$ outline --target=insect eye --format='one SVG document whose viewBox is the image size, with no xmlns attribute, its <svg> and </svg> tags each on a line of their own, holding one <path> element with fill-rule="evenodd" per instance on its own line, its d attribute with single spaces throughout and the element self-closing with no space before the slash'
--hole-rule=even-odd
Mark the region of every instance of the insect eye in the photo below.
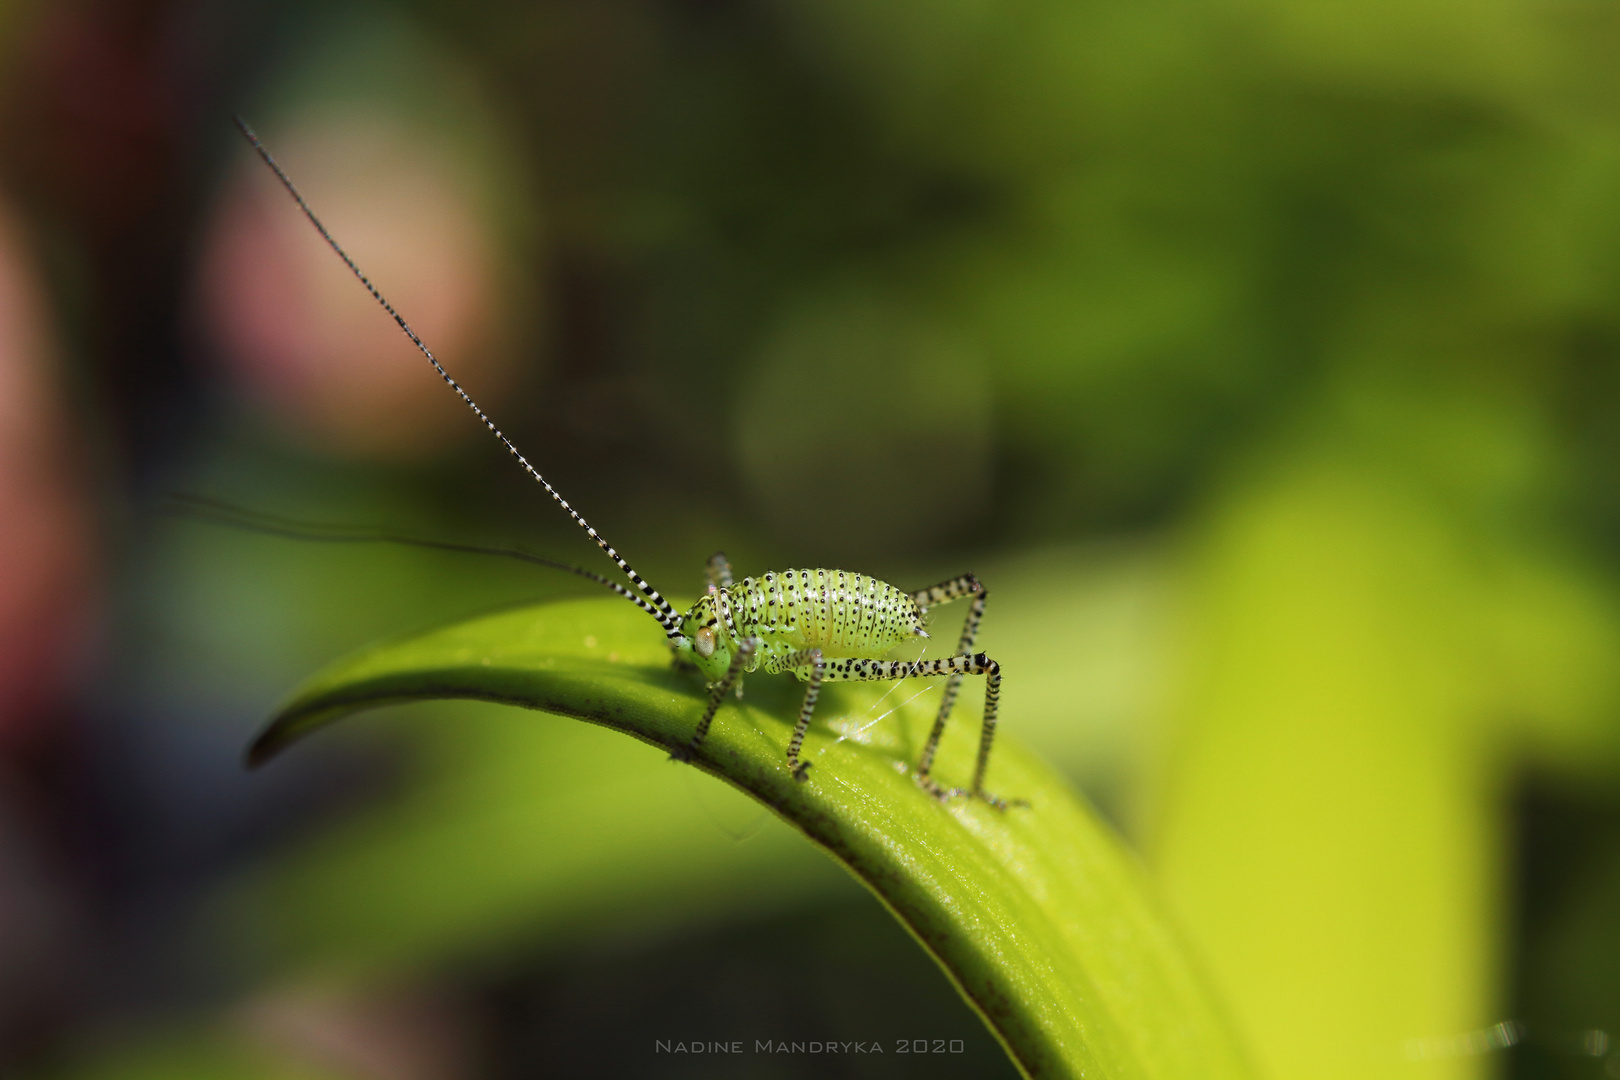
<svg viewBox="0 0 1620 1080">
<path fill-rule="evenodd" d="M 697 652 L 703 659 L 712 656 L 716 647 L 716 636 L 713 628 L 705 626 L 696 631 L 694 645 Z"/>
</svg>

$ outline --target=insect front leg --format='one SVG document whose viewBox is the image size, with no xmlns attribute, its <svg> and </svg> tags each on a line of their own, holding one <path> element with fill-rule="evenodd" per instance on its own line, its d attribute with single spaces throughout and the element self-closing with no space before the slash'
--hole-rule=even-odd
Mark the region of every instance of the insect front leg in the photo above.
<svg viewBox="0 0 1620 1080">
<path fill-rule="evenodd" d="M 787 762 L 795 778 L 801 781 L 805 779 L 811 762 L 799 760 L 799 755 L 820 691 L 826 668 L 821 649 L 817 648 L 793 653 L 782 662 L 783 670 L 792 670 L 806 667 L 810 669 L 807 688 L 800 715 L 787 749 Z"/>
<path fill-rule="evenodd" d="M 723 551 L 718 551 L 708 559 L 706 567 L 708 579 L 708 594 L 715 599 L 718 608 L 725 621 L 728 633 L 735 635 L 736 629 L 727 595 L 724 591 L 733 584 L 732 571 L 728 560 Z M 735 696 L 740 702 L 744 695 L 744 684 L 740 679 L 735 682 Z"/>
<path fill-rule="evenodd" d="M 721 702 L 727 691 L 735 684 L 759 645 L 759 639 L 751 637 L 740 642 L 723 678 L 710 687 L 710 698 L 705 712 L 697 726 L 688 747 L 671 753 L 671 759 L 689 761 L 696 753 L 707 734 Z"/>
<path fill-rule="evenodd" d="M 712 595 L 720 589 L 732 587 L 733 583 L 733 576 L 729 561 L 723 551 L 718 551 L 707 561 L 708 592 Z"/>
</svg>

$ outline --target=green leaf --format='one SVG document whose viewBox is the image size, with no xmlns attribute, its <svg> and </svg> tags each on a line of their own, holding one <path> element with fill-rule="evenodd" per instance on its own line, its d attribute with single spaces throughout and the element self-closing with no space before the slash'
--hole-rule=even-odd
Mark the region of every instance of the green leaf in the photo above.
<svg viewBox="0 0 1620 1080">
<path fill-rule="evenodd" d="M 873 724 L 874 702 L 904 703 L 916 693 L 908 684 L 829 686 L 805 745 L 811 778 L 797 783 L 785 767 L 784 751 L 802 690 L 791 678 L 758 675 L 748 682 L 746 701 L 727 701 L 693 765 L 758 799 L 828 852 L 877 895 L 935 959 L 1025 1072 L 1038 1077 L 1248 1077 L 1233 1038 L 1150 899 L 1143 874 L 1121 844 L 1057 774 L 1005 736 L 998 741 L 988 780 L 993 791 L 1031 804 L 1001 813 L 978 801 L 937 802 L 915 786 L 910 774 L 933 711 L 918 701 Z M 385 703 L 434 698 L 469 698 L 519 705 L 602 724 L 668 750 L 685 745 L 707 699 L 699 676 L 673 670 L 663 638 L 639 611 L 607 599 L 525 606 L 381 644 L 334 664 L 301 687 L 254 747 L 255 761 L 342 715 Z M 969 779 L 978 730 L 975 698 L 965 693 L 934 770 L 945 784 Z M 1004 716 L 1016 723 L 1016 672 L 1008 675 Z"/>
</svg>

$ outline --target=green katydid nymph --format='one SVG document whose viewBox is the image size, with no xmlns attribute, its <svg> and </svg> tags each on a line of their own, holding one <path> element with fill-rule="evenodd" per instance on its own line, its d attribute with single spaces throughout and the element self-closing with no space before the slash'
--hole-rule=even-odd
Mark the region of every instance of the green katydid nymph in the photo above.
<svg viewBox="0 0 1620 1080">
<path fill-rule="evenodd" d="M 326 229 L 252 129 L 238 117 L 239 128 L 321 236 L 432 365 L 437 373 L 527 472 L 624 573 L 632 589 L 589 571 L 534 559 L 597 581 L 645 611 L 664 631 L 678 665 L 695 668 L 708 680 L 709 702 L 688 743 L 673 750 L 675 759 L 690 760 L 699 750 L 725 697 L 749 672 L 789 673 L 808 685 L 797 722 L 785 750 L 786 766 L 797 780 L 806 780 L 811 763 L 799 755 L 824 681 L 870 681 L 946 676 L 943 700 L 914 773 L 918 785 L 938 799 L 969 795 L 1002 809 L 1011 804 L 986 792 L 983 785 L 997 723 L 1001 670 L 995 659 L 973 651 L 988 594 L 971 572 L 919 591 L 906 591 L 866 575 L 830 569 L 788 570 L 735 580 L 723 553 L 709 559 L 707 593 L 685 613 L 680 613 L 634 569 L 538 471 L 471 398 Z M 985 704 L 976 766 L 970 788 L 943 788 L 931 775 L 933 761 L 964 675 L 985 676 Z M 922 619 L 929 608 L 960 598 L 970 602 L 955 654 L 931 660 L 892 660 L 884 658 L 905 642 L 926 636 Z"/>
</svg>

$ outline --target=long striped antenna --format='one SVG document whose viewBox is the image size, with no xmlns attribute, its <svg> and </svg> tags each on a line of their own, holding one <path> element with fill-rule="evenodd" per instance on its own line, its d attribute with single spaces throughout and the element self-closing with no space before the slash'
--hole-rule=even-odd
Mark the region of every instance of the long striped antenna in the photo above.
<svg viewBox="0 0 1620 1080">
<path fill-rule="evenodd" d="M 239 115 L 234 122 L 260 157 L 276 176 L 314 228 L 432 365 L 444 382 L 449 385 L 487 428 L 506 448 L 521 466 L 590 537 L 619 568 L 650 603 L 648 610 L 671 638 L 679 636 L 680 618 L 674 608 L 633 569 L 534 467 L 445 369 L 416 333 L 338 243 L 308 205 L 296 187 L 247 123 Z"/>
</svg>

